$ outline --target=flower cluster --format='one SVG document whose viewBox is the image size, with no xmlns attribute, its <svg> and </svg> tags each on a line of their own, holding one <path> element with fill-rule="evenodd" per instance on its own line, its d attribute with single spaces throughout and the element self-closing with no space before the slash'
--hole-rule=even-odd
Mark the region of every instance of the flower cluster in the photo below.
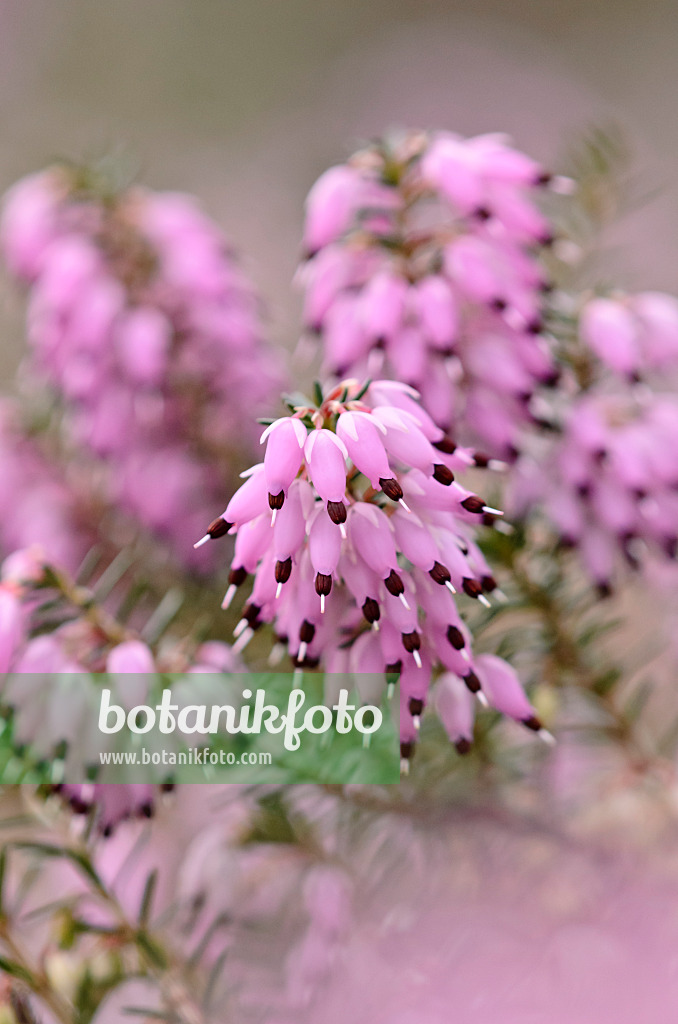
<svg viewBox="0 0 678 1024">
<path fill-rule="evenodd" d="M 606 368 L 632 382 L 652 372 L 662 372 L 678 364 L 678 299 L 662 292 L 645 292 L 627 296 L 595 297 L 584 304 L 579 320 L 579 339 Z"/>
<path fill-rule="evenodd" d="M 202 522 L 219 489 L 232 476 L 239 445 L 248 446 L 241 424 L 250 422 L 281 382 L 277 360 L 263 343 L 260 304 L 219 231 L 189 196 L 130 187 L 113 192 L 93 171 L 57 166 L 18 182 L 5 197 L 0 240 L 9 270 L 28 287 L 28 335 L 31 371 L 46 380 L 65 405 L 68 436 L 105 471 L 108 503 L 124 510 L 165 541 L 177 557 L 194 565 L 196 557 L 185 543 L 186 522 Z"/>
<path fill-rule="evenodd" d="M 510 457 L 518 445 L 521 428 L 533 421 L 529 403 L 536 390 L 558 378 L 543 318 L 544 296 L 550 286 L 537 251 L 552 241 L 552 229 L 536 204 L 537 194 L 546 187 L 565 192 L 572 185 L 567 179 L 551 177 L 533 160 L 511 147 L 503 136 L 487 135 L 466 139 L 447 132 L 413 133 L 375 144 L 321 175 L 308 196 L 304 242 L 309 257 L 298 273 L 305 293 L 305 327 L 321 336 L 326 368 L 331 372 L 390 376 L 416 386 L 432 419 L 466 443 L 480 443 L 498 457 Z"/>
<path fill-rule="evenodd" d="M 36 547 L 15 552 L 3 562 L 0 579 L 0 674 L 6 675 L 0 697 L 5 715 L 11 708 L 14 745 L 30 750 L 35 761 L 53 758 L 61 751 L 73 777 L 83 777 L 90 766 L 96 765 L 101 736 L 96 725 L 102 676 L 126 710 L 143 701 L 164 673 L 181 673 L 190 679 L 174 688 L 178 700 L 194 701 L 200 682 L 190 677 L 238 671 L 243 667 L 229 646 L 216 640 L 193 645 L 168 638 L 151 648 L 134 630 L 123 627 L 103 609 L 95 605 L 90 591 L 74 586 L 66 575 L 47 564 L 42 550 Z M 99 828 L 108 835 L 117 822 L 132 815 L 151 816 L 158 785 L 106 783 L 106 769 L 100 769 L 95 783 L 65 784 L 58 787 L 75 811 L 82 812 L 96 806 Z M 55 603 L 58 607 L 58 617 L 54 619 Z"/>
<path fill-rule="evenodd" d="M 237 651 L 243 649 L 262 622 L 273 623 L 279 642 L 286 645 L 295 667 L 313 667 L 322 662 L 328 672 L 374 673 L 386 683 L 386 674 L 400 674 L 401 738 L 404 758 L 410 755 L 433 675 L 440 666 L 464 680 L 468 689 L 537 731 L 542 728 L 513 671 L 500 659 L 473 659 L 470 634 L 457 607 L 455 595 L 462 594 L 486 604 L 497 584 L 474 538 L 476 524 L 485 515 L 499 514 L 457 481 L 454 475 L 475 463 L 472 451 L 455 446 L 416 401 L 416 393 L 407 385 L 380 380 L 362 388 L 351 379 L 318 396 L 318 405 L 297 405 L 290 416 L 274 421 L 263 431 L 264 461 L 251 469 L 221 517 L 212 522 L 199 545 L 232 531 L 237 537 L 225 607 L 250 574 L 254 577 L 252 592 L 235 631 Z M 446 708 L 459 698 L 455 687 L 448 687 L 441 699 Z"/>
<path fill-rule="evenodd" d="M 524 516 L 539 503 L 553 522 L 566 546 L 577 546 L 591 577 L 603 594 L 609 593 L 621 555 L 633 569 L 648 558 L 675 559 L 678 546 L 678 405 L 672 397 L 648 392 L 608 393 L 590 392 L 582 395 L 568 408 L 562 432 L 545 446 L 538 458 L 524 457 L 517 465 L 511 485 L 513 510 Z"/>
</svg>

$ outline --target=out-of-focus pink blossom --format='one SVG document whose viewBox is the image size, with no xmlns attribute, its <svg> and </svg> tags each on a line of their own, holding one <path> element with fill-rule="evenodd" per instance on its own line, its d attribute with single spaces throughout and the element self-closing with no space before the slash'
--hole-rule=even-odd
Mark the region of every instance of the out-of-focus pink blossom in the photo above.
<svg viewBox="0 0 678 1024">
<path fill-rule="evenodd" d="M 57 166 L 19 183 L 6 195 L 0 230 L 0 243 L 11 271 L 28 289 L 27 324 L 33 374 L 44 379 L 64 402 L 68 436 L 97 466 L 99 499 L 122 510 L 163 541 L 181 563 L 204 569 L 210 556 L 184 544 L 186 520 L 197 522 L 229 482 L 240 453 L 255 444 L 250 425 L 281 382 L 281 368 L 273 352 L 264 344 L 260 302 L 216 225 L 209 220 L 190 196 L 131 187 L 108 196 L 84 170 Z M 43 539 L 37 531 L 19 543 Z"/>
<path fill-rule="evenodd" d="M 330 169 L 312 188 L 307 205 L 306 243 L 311 256 L 298 272 L 305 295 L 305 326 L 321 336 L 326 368 L 339 374 L 391 375 L 416 387 L 434 420 L 463 440 L 480 441 L 497 456 L 511 456 L 519 443 L 520 430 L 532 421 L 528 400 L 537 389 L 554 381 L 554 364 L 548 336 L 543 327 L 543 293 L 548 282 L 535 250 L 551 240 L 551 228 L 536 204 L 538 190 L 557 184 L 536 163 L 496 135 L 465 139 L 447 132 L 427 134 L 410 132 L 376 144 L 355 154 L 345 166 Z"/>
<path fill-rule="evenodd" d="M 609 393 L 595 390 L 582 395 L 566 409 L 562 432 L 529 457 L 525 456 L 514 469 L 510 483 L 509 506 L 514 514 L 524 514 L 537 503 L 542 507 L 567 546 L 577 546 L 590 576 L 603 593 L 608 593 L 621 561 L 634 568 L 653 558 L 675 559 L 678 543 L 678 406 L 672 396 L 652 393 Z"/>
<path fill-rule="evenodd" d="M 678 366 L 678 299 L 665 293 L 655 292 L 644 292 L 623 296 L 593 298 L 584 305 L 579 320 L 579 338 L 607 368 L 630 380 L 654 372 Z"/>
</svg>

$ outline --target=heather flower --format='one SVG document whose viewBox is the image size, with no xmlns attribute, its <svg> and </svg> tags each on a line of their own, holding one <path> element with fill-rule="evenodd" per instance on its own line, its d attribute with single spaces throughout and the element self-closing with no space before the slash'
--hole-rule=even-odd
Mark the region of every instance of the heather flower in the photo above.
<svg viewBox="0 0 678 1024">
<path fill-rule="evenodd" d="M 65 432 L 77 455 L 91 459 L 90 475 L 101 476 L 98 489 L 107 504 L 123 511 L 161 539 L 181 562 L 204 568 L 205 552 L 198 555 L 185 542 L 185 523 L 198 523 L 232 473 L 232 464 L 253 440 L 242 427 L 270 398 L 280 379 L 280 366 L 263 342 L 260 303 L 221 234 L 191 197 L 175 193 L 156 193 L 136 186 L 114 191 L 93 172 L 65 166 L 52 168 L 19 183 L 5 197 L 0 239 L 8 266 L 28 290 L 27 322 L 31 373 L 48 383 L 65 408 Z"/>
<path fill-rule="evenodd" d="M 98 771 L 92 783 L 65 783 L 57 787 L 74 810 L 84 812 L 96 807 L 98 827 L 109 835 L 119 820 L 132 816 L 151 816 L 156 795 L 164 787 L 153 784 L 107 782 L 111 770 L 99 763 L 102 736 L 97 727 L 102 684 L 110 688 L 117 703 L 127 711 L 161 692 L 163 673 L 177 673 L 190 678 L 190 685 L 178 679 L 172 696 L 180 707 L 205 698 L 214 675 L 242 671 L 242 664 L 229 646 L 217 640 L 196 645 L 166 637 L 152 648 L 131 629 L 122 628 L 107 612 L 95 608 L 86 593 L 80 606 L 69 598 L 73 585 L 49 565 L 41 548 L 16 551 L 3 562 L 0 578 L 0 674 L 5 677 L 0 692 L 3 710 L 12 712 L 12 743 L 27 748 L 35 761 L 53 758 L 55 771 L 61 766 L 63 778 L 87 778 L 91 767 Z M 60 614 L 55 623 L 50 617 L 57 602 Z"/>
<path fill-rule="evenodd" d="M 401 739 L 405 761 L 411 752 L 432 679 L 442 669 L 464 680 L 468 689 L 485 701 L 471 648 L 471 637 L 456 605 L 457 594 L 490 605 L 487 596 L 497 586 L 475 539 L 475 528 L 485 513 L 500 514 L 456 481 L 456 474 L 477 462 L 472 451 L 455 445 L 417 404 L 417 393 L 405 384 L 378 381 L 361 388 L 351 379 L 331 388 L 316 404 L 291 405 L 291 415 L 273 422 L 263 431 L 264 461 L 250 469 L 220 518 L 211 523 L 199 546 L 230 532 L 237 538 L 224 608 L 250 575 L 253 587 L 235 630 L 235 652 L 243 649 L 263 623 L 270 623 L 298 670 L 322 664 L 329 671 L 355 672 L 358 688 L 372 685 L 359 678 L 371 674 L 379 681 L 368 699 L 379 699 L 388 674 L 399 675 L 402 702 Z M 512 678 L 510 695 L 502 702 L 505 685 L 494 686 L 496 707 L 533 728 L 541 728 L 527 699 L 518 700 L 519 681 Z M 497 673 L 487 672 L 491 685 Z"/>
<path fill-rule="evenodd" d="M 546 187 L 568 191 L 570 182 L 548 176 L 536 162 L 511 147 L 503 136 L 490 135 L 467 139 L 446 132 L 410 133 L 375 144 L 355 154 L 346 165 L 331 168 L 316 183 L 308 196 L 304 242 L 309 257 L 298 273 L 305 297 L 304 318 L 307 329 L 321 336 L 325 366 L 330 372 L 392 376 L 417 388 L 432 419 L 464 441 L 480 442 L 496 456 L 509 457 L 518 444 L 521 429 L 532 422 L 529 404 L 533 393 L 556 378 L 550 340 L 544 328 L 544 293 L 549 284 L 537 250 L 552 240 L 552 229 L 538 207 L 538 193 Z"/>
<path fill-rule="evenodd" d="M 579 396 L 566 411 L 561 433 L 545 442 L 541 450 L 520 460 L 511 479 L 509 500 L 517 515 L 540 502 L 565 546 L 578 548 L 590 577 L 604 595 L 609 593 L 621 564 L 635 568 L 651 559 L 674 559 L 678 545 L 678 460 L 678 406 L 671 396 L 648 392 L 608 393 L 594 390 Z"/>
<path fill-rule="evenodd" d="M 629 296 L 597 297 L 585 302 L 579 320 L 579 337 L 604 366 L 626 379 L 634 380 L 648 373 L 665 370 L 678 365 L 678 298 L 659 292 L 644 292 Z"/>
</svg>

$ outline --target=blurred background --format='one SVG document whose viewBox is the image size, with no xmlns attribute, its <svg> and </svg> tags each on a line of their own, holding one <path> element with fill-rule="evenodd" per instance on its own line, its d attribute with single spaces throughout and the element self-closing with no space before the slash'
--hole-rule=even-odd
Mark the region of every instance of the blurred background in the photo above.
<svg viewBox="0 0 678 1024">
<path fill-rule="evenodd" d="M 274 337 L 291 348 L 295 342 L 297 307 L 289 285 L 298 259 L 302 201 L 313 179 L 329 164 L 343 158 L 357 142 L 395 126 L 439 126 L 470 133 L 500 129 L 512 133 L 518 145 L 556 167 L 570 144 L 589 125 L 614 122 L 623 128 L 635 153 L 643 190 L 652 200 L 627 220 L 619 233 L 626 246 L 620 283 L 676 290 L 675 239 L 678 234 L 678 123 L 674 112 L 675 55 L 678 50 L 678 10 L 672 0 L 535 0 L 345 0 L 192 0 L 0 0 L 0 187 L 57 156 L 88 157 L 122 146 L 137 163 L 142 177 L 152 186 L 196 192 L 246 255 L 249 268 L 269 301 Z M 3 346 L 0 369 L 6 372 L 15 366 L 20 348 L 19 314 Z"/>
<path fill-rule="evenodd" d="M 671 0 L 295 0 L 0 0 L 0 190 L 58 157 L 89 158 L 114 150 L 126 151 L 149 186 L 195 192 L 244 254 L 246 265 L 268 301 L 272 338 L 292 350 L 298 339 L 298 299 L 290 286 L 299 256 L 303 199 L 316 176 L 362 141 L 391 127 L 443 127 L 467 134 L 497 130 L 510 132 L 518 146 L 559 171 L 570 148 L 591 125 L 618 125 L 628 137 L 643 202 L 614 232 L 611 257 L 620 286 L 678 291 L 678 119 L 675 114 L 678 6 Z M 655 1024 L 675 1022 L 678 969 L 675 953 L 677 910 L 675 833 L 666 859 L 662 857 L 665 821 L 631 796 L 614 794 L 578 821 L 574 840 L 516 824 L 510 814 L 539 806 L 539 793 L 526 789 L 505 821 L 460 819 L 392 825 L 411 860 L 398 865 L 411 876 L 387 875 L 383 894 L 369 893 L 320 1023 L 346 1019 L 346 983 L 353 986 L 353 1020 L 405 1024 L 447 1022 L 454 998 L 465 1020 L 506 1024 L 637 1022 L 654 998 L 660 1001 L 645 1018 Z M 0 374 L 8 383 L 22 352 L 22 302 L 13 290 L 2 286 Z M 368 985 L 373 985 L 382 1016 L 376 1006 L 357 1008 Z M 554 770 L 567 775 L 568 747 L 561 742 Z M 607 840 L 590 854 L 587 841 L 602 830 Z M 166 811 L 166 824 L 174 850 L 176 818 Z M 572 787 L 582 790 L 589 766 L 584 762 Z M 471 980 L 466 995 L 455 989 L 459 972 Z M 656 842 L 659 868 L 644 875 Z M 187 844 L 191 830 L 188 815 L 179 841 Z M 549 1009 L 560 993 L 562 1017 Z M 494 1001 L 511 1011 L 500 1017 Z"/>
</svg>

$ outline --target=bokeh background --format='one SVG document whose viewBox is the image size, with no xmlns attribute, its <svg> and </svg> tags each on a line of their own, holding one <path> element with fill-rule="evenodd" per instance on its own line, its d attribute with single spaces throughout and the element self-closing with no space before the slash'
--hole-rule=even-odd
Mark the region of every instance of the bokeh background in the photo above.
<svg viewBox="0 0 678 1024">
<path fill-rule="evenodd" d="M 149 185 L 195 191 L 247 255 L 251 270 L 269 300 L 273 335 L 292 348 L 298 310 L 289 286 L 298 259 L 302 201 L 319 171 L 345 156 L 357 142 L 393 126 L 442 126 L 468 133 L 500 129 L 510 132 L 520 146 L 556 166 L 574 139 L 590 125 L 616 123 L 624 129 L 635 154 L 643 191 L 653 197 L 619 229 L 625 248 L 621 283 L 676 290 L 675 240 L 678 235 L 678 121 L 675 116 L 676 54 L 678 50 L 678 9 L 672 0 L 419 0 L 29 0 L 0 0 L 0 188 L 58 155 L 90 156 L 121 147 L 135 160 Z M 9 338 L 5 332 L 0 370 L 14 367 L 20 348 L 19 315 Z"/>
<path fill-rule="evenodd" d="M 245 255 L 247 265 L 268 301 L 272 337 L 292 351 L 297 341 L 298 300 L 290 286 L 299 255 L 303 198 L 317 175 L 361 141 L 392 126 L 440 126 L 465 132 L 510 131 L 519 146 L 558 170 L 570 146 L 593 124 L 618 124 L 634 150 L 640 194 L 648 197 L 614 232 L 612 257 L 620 284 L 678 291 L 678 120 L 676 113 L 678 6 L 674 0 L 318 0 L 0 0 L 0 190 L 58 156 L 91 157 L 115 148 L 130 154 L 148 185 L 195 192 Z M 445 1022 L 455 997 L 464 1020 L 530 1024 L 548 1020 L 592 1024 L 641 1020 L 644 1005 L 653 1024 L 674 1022 L 678 969 L 675 953 L 676 854 L 662 845 L 661 870 L 645 872 L 645 856 L 664 828 L 630 797 L 595 813 L 597 829 L 606 813 L 612 822 L 602 852 L 588 852 L 589 821 L 580 822 L 579 846 L 537 832 L 453 823 L 412 834 L 422 845 L 416 883 L 370 903 L 352 936 L 345 964 L 328 996 L 321 1024 L 345 1018 L 347 989 L 356 1021 Z M 8 380 L 21 355 L 21 301 L 3 285 L 0 375 Z M 401 939 L 398 957 L 378 943 L 394 922 Z M 365 1008 L 362 986 L 375 985 L 383 1016 Z M 476 980 L 465 995 L 454 988 L 456 968 Z M 560 1002 L 562 1018 L 549 1011 L 555 995 L 567 992 Z M 432 835 L 438 832 L 437 860 L 430 872 Z M 638 849 L 621 855 L 615 848 L 622 839 Z M 425 1003 L 423 977 L 439 1001 Z M 515 924 L 529 903 L 534 917 Z M 515 971 L 516 956 L 535 970 Z M 498 1017 L 494 999 L 509 1011 Z"/>
</svg>

